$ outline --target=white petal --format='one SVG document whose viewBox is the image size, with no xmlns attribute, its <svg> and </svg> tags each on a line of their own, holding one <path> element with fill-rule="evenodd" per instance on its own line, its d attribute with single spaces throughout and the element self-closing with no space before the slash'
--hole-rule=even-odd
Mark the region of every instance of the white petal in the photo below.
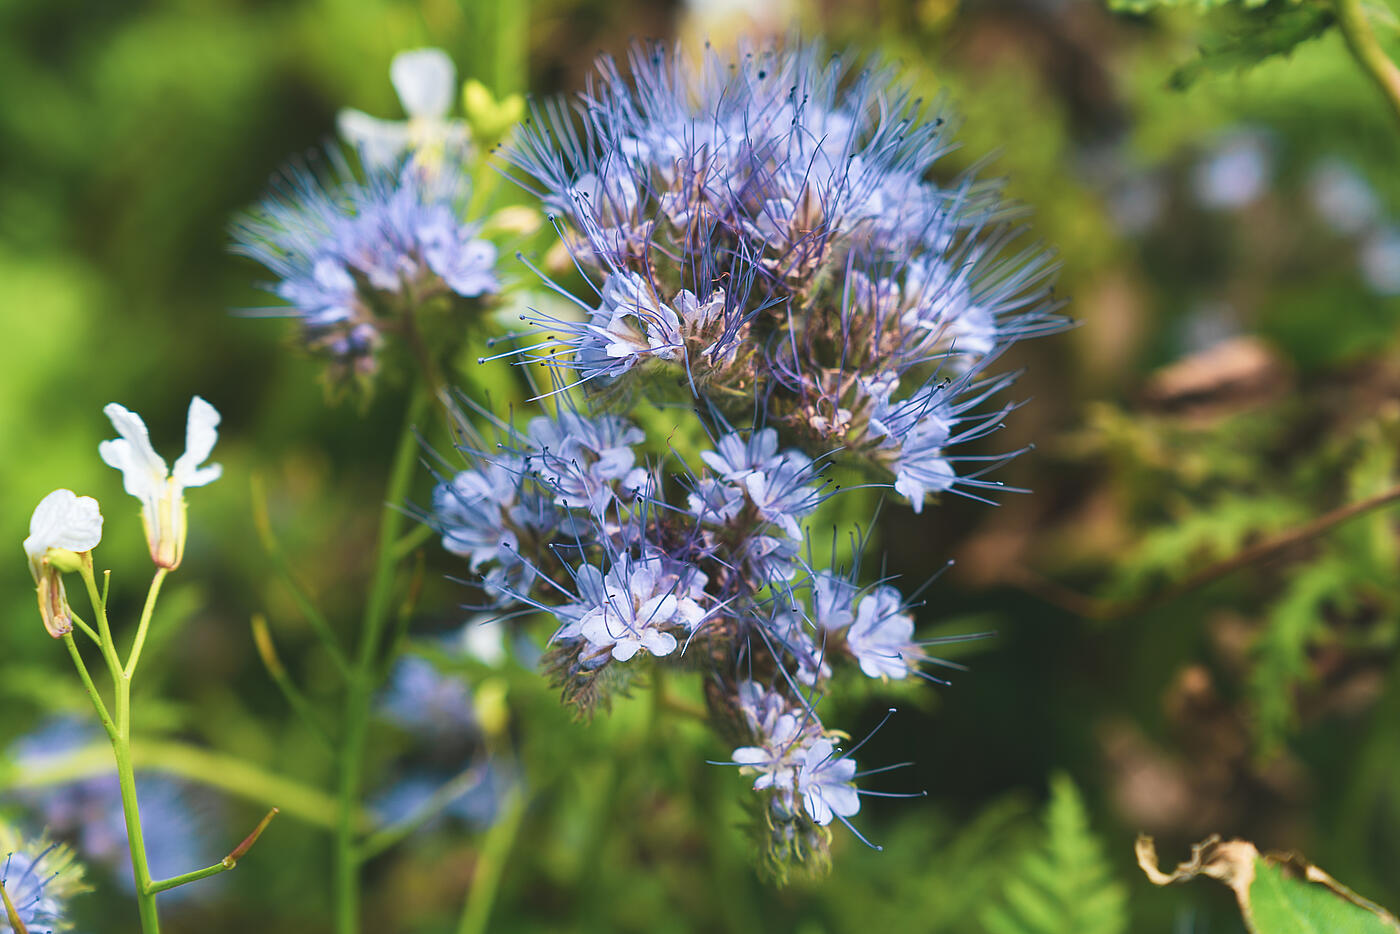
<svg viewBox="0 0 1400 934">
<path fill-rule="evenodd" d="M 198 465 L 208 458 L 217 440 L 217 427 L 221 420 L 219 413 L 209 402 L 196 395 L 191 402 L 187 419 L 186 450 L 174 465 L 173 478 L 179 487 L 201 486 L 211 482 L 221 475 L 222 469 L 220 465 L 211 465 L 202 469 Z"/>
<path fill-rule="evenodd" d="M 104 462 L 122 472 L 126 492 L 144 501 L 153 501 L 159 497 L 161 488 L 167 477 L 167 466 L 164 460 L 153 450 L 145 424 L 139 416 L 116 403 L 111 403 L 103 409 L 122 438 L 100 442 L 99 453 Z"/>
<path fill-rule="evenodd" d="M 628 661 L 637 653 L 642 644 L 632 638 L 614 644 L 611 654 L 614 659 L 620 661 Z"/>
<path fill-rule="evenodd" d="M 648 630 L 643 633 L 642 643 L 653 656 L 664 657 L 674 651 L 678 644 L 676 638 L 669 633 L 653 630 Z"/>
<path fill-rule="evenodd" d="M 771 757 L 767 750 L 760 747 L 751 747 L 741 747 L 733 751 L 731 758 L 734 762 L 747 765 L 756 764 L 761 764 L 769 762 Z"/>
<path fill-rule="evenodd" d="M 348 143 L 357 149 L 367 168 L 385 168 L 393 165 L 404 151 L 410 147 L 410 131 L 406 123 L 381 120 L 358 110 L 347 108 L 341 110 L 337 116 L 337 126 L 340 136 Z"/>
<path fill-rule="evenodd" d="M 390 76 L 405 111 L 411 117 L 443 118 L 448 113 L 455 91 L 455 65 L 444 51 L 434 48 L 426 48 L 399 53 L 391 63 Z"/>
<path fill-rule="evenodd" d="M 30 534 L 23 545 L 31 560 L 34 566 L 52 546 L 78 552 L 91 551 L 100 541 L 103 520 L 98 502 L 90 497 L 79 497 L 69 489 L 58 489 L 46 496 L 36 507 L 30 522 Z"/>
</svg>

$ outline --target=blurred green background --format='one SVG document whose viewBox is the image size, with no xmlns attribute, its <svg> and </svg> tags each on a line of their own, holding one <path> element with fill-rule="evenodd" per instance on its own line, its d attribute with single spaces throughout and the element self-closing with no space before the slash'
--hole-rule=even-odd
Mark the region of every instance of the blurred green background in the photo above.
<svg viewBox="0 0 1400 934">
<path fill-rule="evenodd" d="M 99 562 L 112 568 L 118 618 L 137 611 L 149 573 L 135 505 L 96 455 L 109 400 L 142 412 L 167 460 L 178 453 L 188 398 L 198 392 L 222 411 L 221 481 L 192 495 L 190 546 L 163 602 L 137 705 L 138 729 L 247 759 L 315 787 L 328 787 L 331 764 L 289 714 L 253 649 L 249 616 L 267 611 L 288 667 L 316 698 L 330 674 L 292 600 L 274 581 L 251 519 L 250 478 L 262 477 L 283 548 L 333 621 L 356 619 L 404 390 L 388 381 L 368 405 L 330 404 L 286 322 L 237 317 L 229 309 L 262 305 L 259 268 L 227 253 L 227 225 L 289 157 L 323 146 L 341 106 L 398 116 L 386 68 L 397 50 L 437 45 L 497 94 L 580 90 L 599 51 L 621 54 L 635 37 L 713 38 L 803 31 L 896 64 L 924 95 L 945 91 L 963 120 L 949 174 L 985 158 L 1064 262 L 1059 287 L 1080 327 L 1015 349 L 1025 398 L 997 446 L 1037 445 L 1000 475 L 1034 491 L 994 509 L 958 500 L 921 514 L 886 507 L 874 546 L 905 581 L 921 581 L 949 557 L 958 565 L 930 589 L 918 620 L 928 631 L 996 630 L 958 657 L 974 668 L 949 687 L 849 685 L 827 719 L 862 737 L 892 703 L 901 711 L 863 750 L 862 765 L 915 760 L 880 787 L 929 792 L 926 800 L 866 800 L 857 823 L 883 853 L 839 830 L 832 875 L 776 889 L 755 877 L 741 823 L 745 779 L 717 765 L 729 752 L 699 724 L 659 724 L 644 691 L 591 724 L 574 724 L 540 676 L 521 664 L 450 663 L 502 707 L 527 803 L 510 836 L 454 823 L 425 829 L 368 866 L 369 930 L 450 931 L 485 850 L 504 860 L 492 931 L 994 931 L 1015 929 L 1027 884 L 1072 917 L 1074 899 L 1105 890 L 1127 901 L 1106 931 L 1241 931 L 1226 891 L 1152 889 L 1132 863 L 1133 836 L 1153 832 L 1169 861 L 1212 831 L 1300 851 L 1366 896 L 1400 908 L 1400 613 L 1394 516 L 1380 510 L 1178 594 L 1191 572 L 1395 485 L 1400 419 L 1400 220 L 1399 127 L 1332 31 L 1253 67 L 1199 54 L 1248 29 L 1242 8 L 1115 13 L 1092 0 L 896 0 L 772 4 L 535 0 L 530 3 L 7 0 L 0 8 L 0 446 L 0 525 L 14 540 L 13 560 L 0 566 L 0 749 L 61 710 L 87 715 L 66 655 L 41 629 L 19 547 L 33 504 L 58 485 L 99 498 L 108 522 Z M 235 872 L 168 909 L 171 931 L 328 931 L 328 836 L 288 812 Z M 430 542 L 410 638 L 426 646 L 464 622 L 451 565 Z M 221 857 L 271 803 L 216 790 L 206 793 L 207 863 Z M 133 931 L 135 910 L 111 877 L 91 868 L 97 891 L 73 903 L 79 930 Z M 399 749 L 387 733 L 372 744 L 371 785 L 395 772 Z M 1036 883 L 1036 860 L 1064 869 L 1054 886 Z M 1386 43 L 1395 37 L 1393 11 L 1376 10 Z M 0 807 L 23 824 L 26 804 L 12 795 Z M 531 279 L 506 253 L 506 277 Z"/>
</svg>

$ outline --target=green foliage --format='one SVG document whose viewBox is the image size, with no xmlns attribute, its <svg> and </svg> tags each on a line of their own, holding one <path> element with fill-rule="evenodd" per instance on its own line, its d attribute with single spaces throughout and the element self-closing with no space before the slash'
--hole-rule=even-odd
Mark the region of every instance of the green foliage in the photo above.
<svg viewBox="0 0 1400 934">
<path fill-rule="evenodd" d="M 1010 868 L 1000 904 L 989 905 L 982 915 L 982 922 L 989 934 L 1119 934 L 1128 930 L 1127 893 L 1122 883 L 1114 878 L 1111 864 L 1105 859 L 1103 846 L 1090 827 L 1084 803 L 1073 781 L 1063 773 L 1051 779 L 1051 798 L 1045 813 L 1045 829 L 1043 843 L 1025 854 L 1018 865 Z"/>
<path fill-rule="evenodd" d="M 1256 734 L 1260 747 L 1266 751 L 1273 750 L 1296 724 L 1292 690 L 1312 674 L 1307 662 L 1307 648 L 1326 628 L 1326 611 L 1331 604 L 1348 601 L 1353 583 L 1353 572 L 1345 561 L 1335 556 L 1304 567 L 1288 584 L 1280 599 L 1270 607 L 1265 626 L 1255 647 L 1255 661 L 1250 680 L 1250 689 L 1256 717 Z"/>
<path fill-rule="evenodd" d="M 1300 520 L 1302 516 L 1297 503 L 1281 496 L 1247 497 L 1225 494 L 1209 504 L 1149 531 L 1125 560 L 1121 569 L 1123 589 L 1129 593 L 1142 593 L 1154 579 L 1178 580 L 1187 576 L 1191 571 L 1232 555 L 1254 538 L 1279 531 Z"/>
<path fill-rule="evenodd" d="M 1256 857 L 1254 864 L 1255 876 L 1253 884 L 1249 886 L 1250 926 L 1258 934 L 1395 934 L 1398 928 L 1373 911 L 1340 897 L 1328 887 L 1286 875 L 1283 868 L 1262 857 Z"/>
<path fill-rule="evenodd" d="M 1245 2 L 1245 11 L 1224 4 L 1208 18 L 1197 57 L 1176 69 L 1168 80 L 1171 88 L 1183 91 L 1207 73 L 1231 73 L 1252 67 L 1272 57 L 1291 54 L 1300 44 L 1319 38 L 1335 24 L 1335 18 L 1330 8 L 1320 3 L 1290 0 L 1271 0 L 1263 4 Z"/>
</svg>

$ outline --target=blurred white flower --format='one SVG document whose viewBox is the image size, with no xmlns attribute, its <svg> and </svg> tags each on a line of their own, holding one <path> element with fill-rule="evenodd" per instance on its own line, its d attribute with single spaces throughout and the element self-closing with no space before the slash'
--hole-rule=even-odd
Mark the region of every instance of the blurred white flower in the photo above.
<svg viewBox="0 0 1400 934">
<path fill-rule="evenodd" d="M 400 52 L 391 62 L 390 77 L 408 119 L 404 121 L 383 120 L 352 108 L 342 109 L 337 117 L 337 128 L 346 142 L 357 148 L 365 164 L 372 169 L 392 166 L 405 152 L 426 150 L 430 157 L 448 147 L 465 149 L 471 135 L 464 121 L 447 119 L 456 91 L 456 73 L 454 64 L 444 51 L 432 47 Z"/>
<path fill-rule="evenodd" d="M 197 396 L 192 399 L 187 420 L 186 451 L 176 462 L 172 473 L 151 445 L 147 429 L 140 416 L 113 402 L 103 409 L 122 438 L 101 442 L 98 451 L 105 462 L 123 473 L 125 491 L 142 502 L 142 516 L 152 559 L 160 568 L 175 569 L 181 562 L 187 533 L 185 488 L 206 485 L 221 476 L 221 465 L 198 466 L 208 458 L 217 439 L 217 429 L 221 416 L 211 404 Z"/>
</svg>

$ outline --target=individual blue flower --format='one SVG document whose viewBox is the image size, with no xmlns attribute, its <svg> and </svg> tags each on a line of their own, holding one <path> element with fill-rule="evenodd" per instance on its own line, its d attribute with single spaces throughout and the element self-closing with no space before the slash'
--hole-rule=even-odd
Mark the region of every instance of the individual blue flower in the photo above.
<svg viewBox="0 0 1400 934">
<path fill-rule="evenodd" d="M 925 657 L 922 650 L 913 640 L 914 620 L 906 611 L 903 596 L 892 586 L 881 585 L 868 592 L 859 602 L 855 619 L 846 633 L 846 647 L 858 663 L 868 677 L 901 679 Z"/>
<path fill-rule="evenodd" d="M 859 795 L 853 783 L 857 764 L 847 756 L 839 756 L 831 740 L 821 737 L 803 751 L 796 782 L 798 792 L 801 796 L 804 809 L 815 824 L 822 826 L 829 824 L 834 817 L 845 819 L 859 812 Z"/>
<path fill-rule="evenodd" d="M 820 571 L 812 576 L 810 587 L 812 599 L 812 618 L 817 627 L 830 631 L 838 631 L 850 625 L 855 620 L 855 602 L 859 589 L 846 577 L 827 571 Z"/>
<path fill-rule="evenodd" d="M 634 491 L 646 483 L 647 472 L 636 465 L 636 456 L 633 447 L 644 440 L 644 434 L 635 425 L 615 415 L 587 416 L 562 406 L 556 416 L 542 416 L 531 420 L 526 431 L 527 450 L 526 467 L 541 479 L 560 507 L 585 509 L 597 517 L 616 500 L 620 491 Z"/>
<path fill-rule="evenodd" d="M 697 599 L 703 599 L 703 577 L 690 570 L 669 568 L 659 555 L 636 559 L 625 553 L 618 556 L 598 586 L 597 578 L 584 587 L 589 593 L 580 595 L 580 602 L 566 612 L 561 622 L 577 626 L 578 633 L 589 645 L 594 655 L 608 654 L 616 661 L 628 661 L 641 651 L 657 656 L 666 656 L 676 650 L 678 643 L 674 633 L 694 630 L 707 615 Z M 580 569 L 577 577 L 594 577 L 595 568 Z"/>
<path fill-rule="evenodd" d="M 432 522 L 441 535 L 444 550 L 468 558 L 472 571 L 479 571 L 488 561 L 510 566 L 520 561 L 517 535 L 510 527 L 509 517 L 516 507 L 521 491 L 524 465 L 523 459 L 507 454 L 455 474 L 451 479 L 437 484 L 432 495 Z"/>
<path fill-rule="evenodd" d="M 771 807 L 782 817 L 790 817 L 797 812 L 798 775 L 806 747 L 820 735 L 820 725 L 811 712 L 794 706 L 781 692 L 765 689 L 750 680 L 739 684 L 739 704 L 755 741 L 754 745 L 738 747 L 730 757 L 745 772 L 756 774 L 752 789 L 772 794 Z"/>
<path fill-rule="evenodd" d="M 959 488 L 1004 489 L 1000 484 L 980 479 L 986 466 L 962 475 L 953 465 L 958 462 L 1003 461 L 1019 451 L 993 457 L 949 454 L 949 448 L 978 439 L 998 429 L 1004 416 L 1015 407 L 1009 405 L 991 413 L 975 413 L 978 406 L 1008 383 L 1011 377 L 975 382 L 969 373 L 956 380 L 948 379 L 927 383 L 904 400 L 890 401 L 887 395 L 889 383 L 869 385 L 870 401 L 869 432 L 880 445 L 879 452 L 895 476 L 894 489 L 903 495 L 917 514 L 929 495 L 953 490 L 976 499 L 984 498 Z"/>
<path fill-rule="evenodd" d="M 818 503 L 813 487 L 816 477 L 811 458 L 793 449 L 778 451 L 778 434 L 773 428 L 764 428 L 745 436 L 737 432 L 726 433 L 717 440 L 715 450 L 701 452 L 700 458 L 724 479 L 744 491 L 762 519 L 779 527 L 789 538 L 800 539 L 799 520 L 811 512 Z"/>
<path fill-rule="evenodd" d="M 333 151 L 331 169 L 318 173 L 295 168 L 269 197 L 234 225 L 235 251 L 260 262 L 278 278 L 269 288 L 291 306 L 284 312 L 301 320 L 309 348 L 361 372 L 372 370 L 374 353 L 386 335 L 430 297 L 451 293 L 470 299 L 499 292 L 494 245 L 477 235 L 479 227 L 462 220 L 468 186 L 461 161 L 448 153 L 441 164 L 430 166 L 415 157 L 389 168 L 370 165 L 360 177 Z"/>
</svg>

